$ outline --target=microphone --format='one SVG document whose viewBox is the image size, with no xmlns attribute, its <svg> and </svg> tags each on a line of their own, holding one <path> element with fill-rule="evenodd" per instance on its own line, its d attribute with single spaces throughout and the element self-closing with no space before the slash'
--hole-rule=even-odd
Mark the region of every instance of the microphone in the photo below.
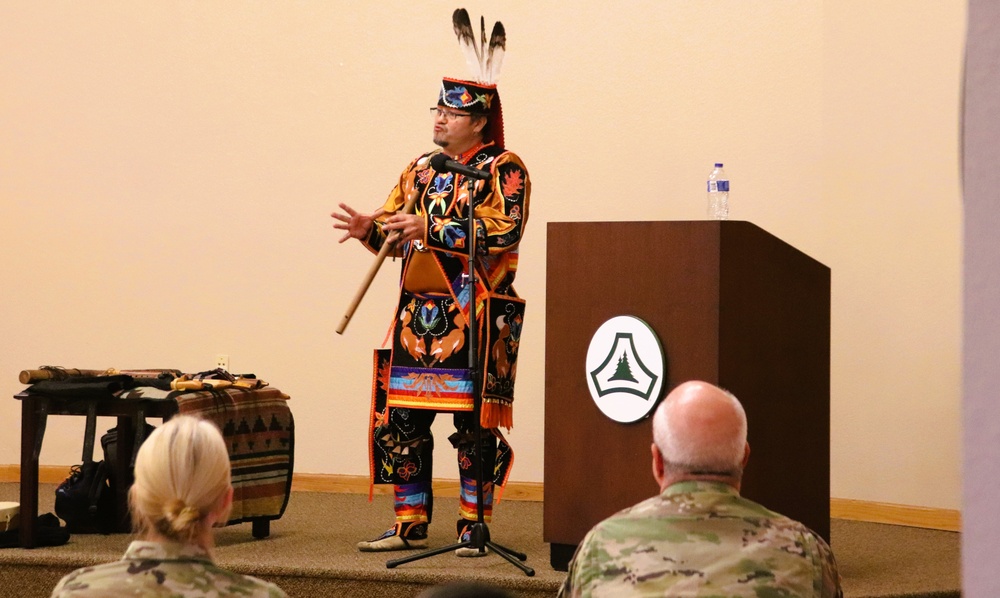
<svg viewBox="0 0 1000 598">
<path fill-rule="evenodd" d="M 449 159 L 444 153 L 439 153 L 430 158 L 430 165 L 436 172 L 452 172 L 461 174 L 467 177 L 481 180 L 485 180 L 491 178 L 491 174 L 487 171 L 480 169 L 471 167 L 454 160 Z"/>
</svg>

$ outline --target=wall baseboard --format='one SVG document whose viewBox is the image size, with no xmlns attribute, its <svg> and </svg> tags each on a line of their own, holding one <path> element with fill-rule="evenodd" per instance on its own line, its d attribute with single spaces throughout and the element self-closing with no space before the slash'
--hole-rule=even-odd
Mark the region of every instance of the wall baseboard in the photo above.
<svg viewBox="0 0 1000 598">
<path fill-rule="evenodd" d="M 368 476 L 358 476 L 331 474 L 293 474 L 292 490 L 306 492 L 324 492 L 368 494 L 371 487 Z M 543 484 L 531 482 L 508 482 L 500 499 L 538 501 L 544 500 Z M 434 479 L 433 484 L 435 496 L 455 498 L 459 496 L 459 480 Z M 372 488 L 373 494 L 392 494 L 392 486 L 380 484 Z"/>
<path fill-rule="evenodd" d="M 831 498 L 831 518 L 925 528 L 961 532 L 961 513 L 957 510 L 913 506 L 849 499 Z"/>
<path fill-rule="evenodd" d="M 69 476 L 70 466 L 39 466 L 39 483 L 59 484 Z M 16 483 L 20 481 L 20 469 L 19 465 L 0 465 L 0 482 L 11 482 Z"/>
<path fill-rule="evenodd" d="M 832 518 L 951 531 L 961 531 L 961 512 L 954 510 L 893 504 L 849 499 L 831 498 L 830 511 Z M 292 491 L 368 494 L 370 486 L 367 476 L 324 474 L 297 473 L 293 475 Z M 536 501 L 544 501 L 544 484 L 535 482 L 509 482 L 502 495 L 502 499 Z M 70 466 L 40 466 L 39 479 L 41 483 L 58 484 L 68 476 Z M 456 498 L 460 489 L 458 480 L 434 480 L 435 495 Z M 19 482 L 20 469 L 19 465 L 0 465 L 0 482 Z M 375 485 L 373 492 L 380 495 L 391 494 L 393 487 L 386 485 Z"/>
</svg>

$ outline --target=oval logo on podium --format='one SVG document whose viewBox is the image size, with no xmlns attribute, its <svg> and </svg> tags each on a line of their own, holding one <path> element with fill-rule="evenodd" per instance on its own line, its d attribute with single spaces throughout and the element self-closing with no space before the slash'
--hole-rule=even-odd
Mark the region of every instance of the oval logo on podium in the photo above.
<svg viewBox="0 0 1000 598">
<path fill-rule="evenodd" d="M 600 326 L 591 339 L 586 358 L 586 371 L 588 388 L 596 405 L 610 419 L 624 423 L 635 422 L 647 416 L 656 405 L 663 386 L 665 361 L 661 343 L 652 328 L 645 321 L 633 316 L 618 316 L 608 320 Z"/>
</svg>

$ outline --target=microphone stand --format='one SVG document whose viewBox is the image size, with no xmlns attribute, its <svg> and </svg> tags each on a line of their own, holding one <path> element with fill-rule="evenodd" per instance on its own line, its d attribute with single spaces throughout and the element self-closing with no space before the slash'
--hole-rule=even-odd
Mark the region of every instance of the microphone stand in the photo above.
<svg viewBox="0 0 1000 598">
<path fill-rule="evenodd" d="M 471 376 L 474 401 L 473 417 L 476 453 L 475 468 L 477 487 L 477 521 L 471 527 L 470 539 L 405 557 L 386 561 L 386 567 L 391 569 L 399 565 L 434 556 L 462 548 L 473 548 L 484 554 L 488 547 L 529 576 L 534 576 L 535 571 L 521 562 L 528 560 L 526 555 L 497 544 L 491 540 L 489 529 L 484 517 L 483 484 L 483 431 L 481 423 L 482 397 L 480 363 L 478 347 L 475 258 L 476 252 L 475 222 L 473 205 L 475 178 L 466 176 L 468 199 L 468 215 L 466 232 L 468 245 L 468 261 L 465 282 L 470 301 L 467 335 L 468 355 L 468 368 Z"/>
</svg>

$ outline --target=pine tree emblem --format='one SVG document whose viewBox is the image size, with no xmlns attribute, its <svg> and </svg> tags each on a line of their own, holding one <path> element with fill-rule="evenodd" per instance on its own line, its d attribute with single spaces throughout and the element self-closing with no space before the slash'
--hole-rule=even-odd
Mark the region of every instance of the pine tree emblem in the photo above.
<svg viewBox="0 0 1000 598">
<path fill-rule="evenodd" d="M 663 386 L 666 370 L 666 362 L 661 343 L 654 330 L 645 321 L 633 316 L 616 316 L 603 323 L 594 334 L 588 348 L 586 361 L 587 385 L 592 399 L 599 410 L 610 419 L 620 423 L 629 423 L 638 421 L 649 414 L 656 404 Z"/>
<path fill-rule="evenodd" d="M 618 361 L 616 371 L 608 380 L 618 380 L 639 383 L 632 374 L 627 354 L 623 352 Z"/>
<path fill-rule="evenodd" d="M 654 399 L 652 392 L 660 377 L 644 364 L 636 348 L 632 332 L 617 332 L 605 358 L 601 364 L 589 372 L 595 390 L 598 396 L 604 396 L 613 393 L 625 393 L 637 396 L 648 401 Z M 615 355 L 621 355 L 616 360 Z"/>
</svg>

